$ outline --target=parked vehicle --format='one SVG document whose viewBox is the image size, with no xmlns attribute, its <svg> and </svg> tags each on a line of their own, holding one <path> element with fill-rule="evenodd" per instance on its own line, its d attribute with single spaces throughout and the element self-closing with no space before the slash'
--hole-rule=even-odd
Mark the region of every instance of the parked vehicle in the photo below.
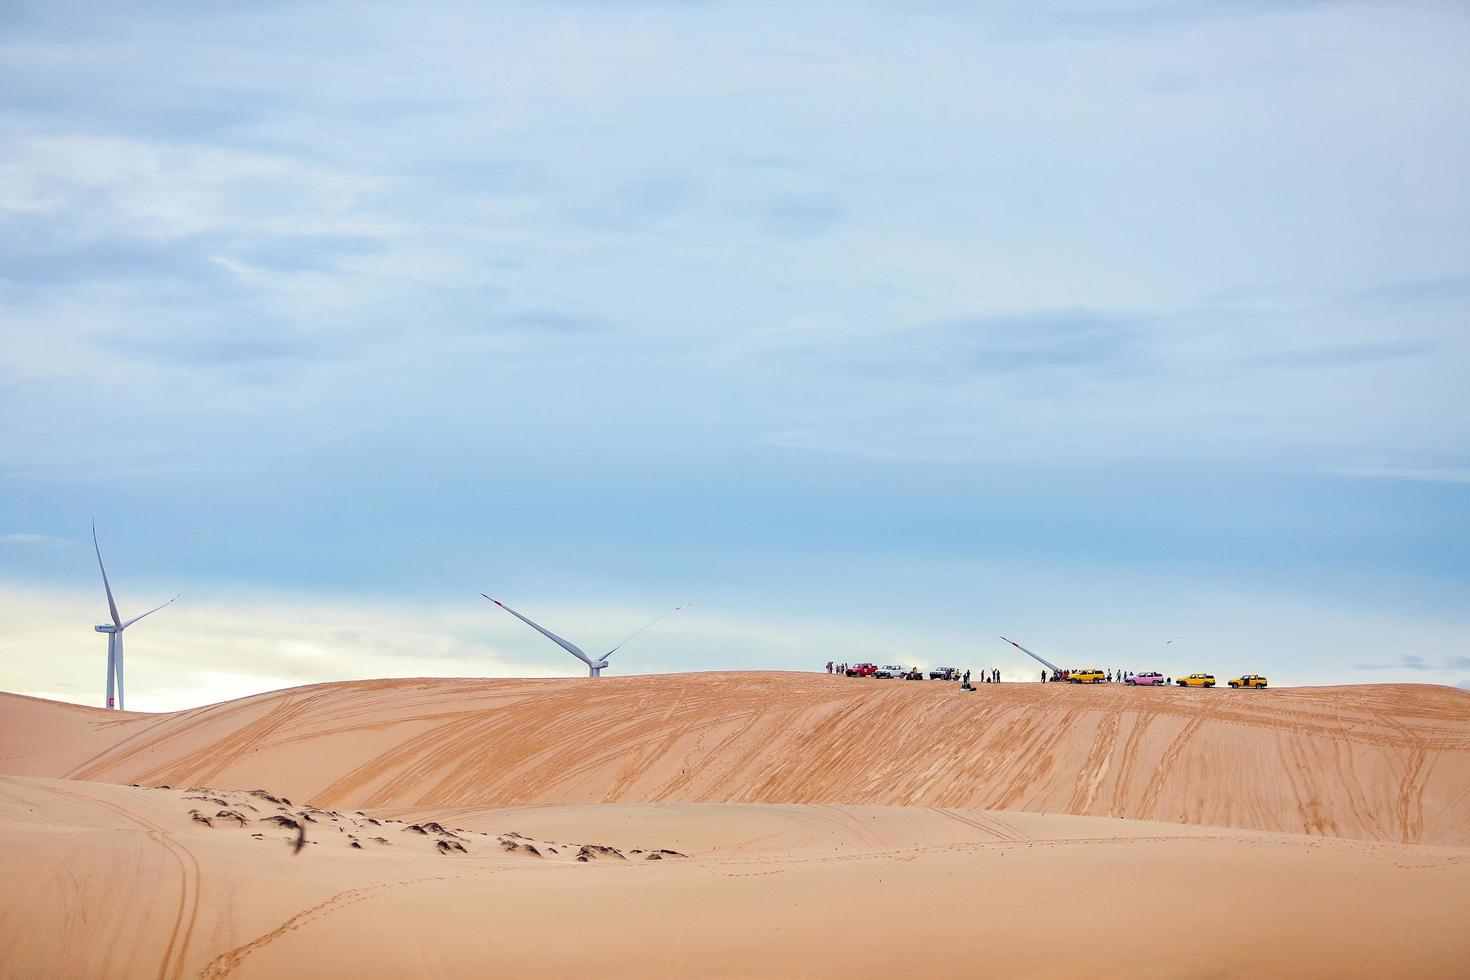
<svg viewBox="0 0 1470 980">
<path fill-rule="evenodd" d="M 1267 687 L 1267 678 L 1259 675 L 1251 674 L 1245 674 L 1238 678 L 1229 681 L 1228 684 L 1231 688 L 1263 688 Z"/>
<path fill-rule="evenodd" d="M 900 665 L 886 665 L 876 670 L 873 676 L 882 679 L 890 679 L 902 677 L 908 673 L 908 669 Z"/>
<path fill-rule="evenodd" d="M 1157 672 L 1150 671 L 1138 674 L 1131 675 L 1126 678 L 1126 683 L 1130 685 L 1139 686 L 1163 686 L 1166 680 L 1165 676 Z"/>
<path fill-rule="evenodd" d="M 877 670 L 876 665 L 867 662 L 850 665 L 846 671 L 846 676 L 851 677 L 870 677 L 874 675 Z"/>
<path fill-rule="evenodd" d="M 903 679 L 908 680 L 915 680 L 920 681 L 924 680 L 924 674 L 919 668 L 913 668 L 903 675 Z"/>
<path fill-rule="evenodd" d="M 928 675 L 929 679 L 937 679 L 949 681 L 955 680 L 959 678 L 960 672 L 957 667 L 947 666 L 931 668 Z"/>
<path fill-rule="evenodd" d="M 1202 673 L 1194 673 L 1186 677 L 1181 677 L 1176 680 L 1177 685 L 1183 687 L 1198 687 L 1209 688 L 1215 686 L 1215 679 L 1212 674 Z"/>
<path fill-rule="evenodd" d="M 1066 679 L 1071 683 L 1104 683 L 1106 676 L 1105 672 L 1096 668 L 1086 668 L 1069 672 Z"/>
</svg>

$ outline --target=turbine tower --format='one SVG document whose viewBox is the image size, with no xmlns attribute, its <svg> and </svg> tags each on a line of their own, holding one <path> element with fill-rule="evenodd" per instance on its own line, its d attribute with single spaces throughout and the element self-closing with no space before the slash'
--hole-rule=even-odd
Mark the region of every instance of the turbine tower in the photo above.
<svg viewBox="0 0 1470 980">
<path fill-rule="evenodd" d="M 595 661 L 586 654 L 581 648 L 544 628 L 503 603 L 499 600 L 482 593 L 484 597 L 557 644 L 587 665 L 589 669 L 589 677 L 599 677 L 602 670 L 608 666 L 608 658 L 621 647 L 641 633 L 664 618 L 680 611 L 684 606 L 680 606 L 668 613 L 662 615 L 635 631 Z"/>
<path fill-rule="evenodd" d="M 106 690 L 106 708 L 124 710 L 124 691 L 123 630 L 175 601 L 179 596 L 175 596 L 160 606 L 126 621 L 122 621 L 112 593 L 100 552 L 94 520 L 92 527 L 94 543 L 102 575 L 112 622 L 95 626 L 95 631 L 108 634 L 108 660 Z M 117 694 L 114 702 L 114 689 Z"/>
</svg>

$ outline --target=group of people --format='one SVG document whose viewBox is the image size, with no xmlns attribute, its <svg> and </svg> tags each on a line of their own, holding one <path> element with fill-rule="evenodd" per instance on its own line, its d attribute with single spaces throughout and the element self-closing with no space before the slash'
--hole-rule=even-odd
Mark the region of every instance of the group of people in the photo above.
<svg viewBox="0 0 1470 980">
<path fill-rule="evenodd" d="M 1001 683 L 1001 671 L 997 668 L 981 671 L 979 678 L 985 683 Z M 836 663 L 829 661 L 826 665 L 826 673 L 846 675 L 849 665 L 845 663 Z M 967 668 L 963 673 L 961 678 L 965 687 L 970 686 L 971 673 Z"/>
<path fill-rule="evenodd" d="M 1001 674 L 999 669 L 981 670 L 980 678 L 985 683 L 1001 683 Z M 962 680 L 961 691 L 973 691 L 974 689 L 971 684 L 971 673 L 967 668 L 962 675 Z"/>
</svg>

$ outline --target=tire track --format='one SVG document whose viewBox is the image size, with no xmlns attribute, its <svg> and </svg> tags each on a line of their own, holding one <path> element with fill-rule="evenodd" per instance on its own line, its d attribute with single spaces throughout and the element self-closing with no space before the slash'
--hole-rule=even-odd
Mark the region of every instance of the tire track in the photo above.
<svg viewBox="0 0 1470 980">
<path fill-rule="evenodd" d="M 1121 704 L 1106 712 L 1099 721 L 1097 734 L 1089 751 L 1078 772 L 1075 789 L 1067 807 L 1067 812 L 1079 815 L 1089 815 L 1101 781 L 1106 772 L 1117 737 L 1122 709 Z"/>
<path fill-rule="evenodd" d="M 201 970 L 199 976 L 211 980 L 226 977 L 238 969 L 246 958 L 291 933 L 323 917 L 359 903 L 386 891 L 433 881 L 445 880 L 445 876 L 431 876 L 422 878 L 381 883 L 344 890 L 317 904 L 294 914 L 276 927 L 250 941 L 219 955 Z M 477 873 L 481 875 L 496 873 L 500 869 L 489 869 Z"/>
<path fill-rule="evenodd" d="M 1421 842 L 1423 831 L 1423 819 L 1425 780 L 1425 768 L 1428 752 L 1422 746 L 1411 751 L 1406 773 L 1399 785 L 1397 800 L 1397 812 L 1401 835 L 1401 843 L 1416 844 Z"/>
<path fill-rule="evenodd" d="M 1132 717 L 1133 723 L 1122 752 L 1118 774 L 1114 782 L 1113 799 L 1107 816 L 1123 816 L 1129 812 L 1127 801 L 1127 792 L 1139 754 L 1145 741 L 1145 735 L 1156 714 L 1150 712 L 1135 712 Z"/>
<path fill-rule="evenodd" d="M 1171 771 L 1174 765 L 1204 724 L 1206 719 L 1206 710 L 1199 708 L 1163 753 L 1157 766 L 1146 785 L 1139 804 L 1139 813 L 1146 819 L 1158 819 L 1156 812 L 1158 800 L 1171 775 Z"/>
<path fill-rule="evenodd" d="M 197 857 L 187 848 L 171 839 L 167 829 L 125 808 L 101 799 L 67 791 L 51 785 L 36 783 L 37 788 L 76 801 L 101 807 L 114 813 L 144 830 L 146 836 L 160 845 L 176 861 L 180 874 L 180 897 L 158 974 L 160 980 L 181 977 L 199 913 L 201 872 Z"/>
<path fill-rule="evenodd" d="M 1018 842 L 1030 839 L 998 819 L 991 819 L 989 815 L 967 814 L 948 808 L 935 808 L 937 812 L 957 822 L 982 832 L 989 836 L 1008 842 Z"/>
</svg>

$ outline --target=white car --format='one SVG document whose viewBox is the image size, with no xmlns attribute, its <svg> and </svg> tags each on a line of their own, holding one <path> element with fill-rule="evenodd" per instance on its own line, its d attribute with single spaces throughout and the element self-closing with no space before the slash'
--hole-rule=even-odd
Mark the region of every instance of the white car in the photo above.
<svg viewBox="0 0 1470 980">
<path fill-rule="evenodd" d="M 898 665 L 886 665 L 881 667 L 875 672 L 874 676 L 878 678 L 898 678 L 904 676 L 909 672 L 908 668 Z"/>
</svg>

